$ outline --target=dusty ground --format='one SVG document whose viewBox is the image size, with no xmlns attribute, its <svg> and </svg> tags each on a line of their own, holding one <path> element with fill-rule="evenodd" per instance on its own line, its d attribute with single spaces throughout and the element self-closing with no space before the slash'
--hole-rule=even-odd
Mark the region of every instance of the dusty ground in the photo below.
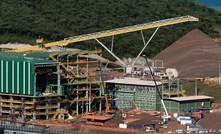
<svg viewBox="0 0 221 134">
<path fill-rule="evenodd" d="M 176 122 L 176 123 L 171 121 L 169 122 L 166 124 L 165 124 L 168 128 L 167 129 L 163 129 L 164 132 L 170 131 L 174 131 L 179 129 L 186 130 L 185 127 Z"/>
<path fill-rule="evenodd" d="M 155 61 L 157 59 L 163 60 L 165 68 L 171 67 L 172 68 L 176 68 L 179 73 L 179 77 L 189 78 L 200 77 L 206 77 L 208 76 L 213 77 L 218 76 L 218 68 L 221 63 L 221 48 L 220 44 L 216 42 L 211 38 L 207 35 L 197 29 L 195 29 L 184 36 L 170 46 L 160 53 L 154 57 Z"/>
<path fill-rule="evenodd" d="M 221 120 L 220 122 L 221 118 L 221 112 L 216 112 L 218 113 L 211 113 L 205 114 L 205 117 L 199 121 L 198 120 L 197 125 L 201 125 L 203 128 L 204 129 L 217 129 L 217 130 L 221 129 Z"/>
<path fill-rule="evenodd" d="M 146 134 L 146 132 L 145 131 L 141 131 L 136 129 L 125 129 L 109 127 L 96 126 L 90 125 L 85 125 L 81 124 L 76 127 L 75 125 L 63 123 L 53 122 L 45 122 L 44 126 L 45 125 L 46 125 L 50 127 L 52 129 L 66 130 L 70 130 L 80 132 L 94 133 L 103 134 L 136 134 Z M 169 121 L 167 124 L 164 124 L 169 127 L 167 129 L 163 129 L 163 128 L 159 131 L 162 133 L 167 133 L 167 131 L 174 131 L 178 129 L 186 130 L 184 129 L 186 128 L 182 126 L 178 123 L 174 123 L 176 122 Z"/>
</svg>

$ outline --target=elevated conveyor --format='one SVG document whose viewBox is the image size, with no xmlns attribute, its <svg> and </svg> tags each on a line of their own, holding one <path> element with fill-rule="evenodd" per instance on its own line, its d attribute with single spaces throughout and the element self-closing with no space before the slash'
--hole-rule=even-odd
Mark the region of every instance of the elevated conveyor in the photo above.
<svg viewBox="0 0 221 134">
<path fill-rule="evenodd" d="M 104 31 L 87 34 L 83 35 L 70 37 L 65 39 L 61 41 L 53 42 L 44 44 L 43 41 L 43 39 L 38 39 L 36 40 L 37 44 L 43 44 L 41 45 L 40 45 L 29 47 L 13 50 L 11 51 L 18 52 L 24 52 L 34 50 L 43 50 L 44 46 L 46 49 L 47 47 L 58 46 L 65 46 L 69 44 L 70 43 L 78 42 L 82 41 L 91 40 L 91 39 L 105 37 L 115 35 L 132 32 L 142 30 L 159 27 L 160 25 L 161 27 L 164 26 L 171 25 L 185 22 L 194 21 L 198 21 L 198 18 L 193 17 L 194 16 L 189 16 L 185 16 L 173 18 L 147 23 L 136 25 L 120 28 Z"/>
</svg>

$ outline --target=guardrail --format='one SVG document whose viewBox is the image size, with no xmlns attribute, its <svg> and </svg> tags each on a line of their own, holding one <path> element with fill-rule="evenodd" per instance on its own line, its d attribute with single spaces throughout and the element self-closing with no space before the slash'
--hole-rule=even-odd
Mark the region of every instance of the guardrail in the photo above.
<svg viewBox="0 0 221 134">
<path fill-rule="evenodd" d="M 24 132 L 37 133 L 41 134 L 43 129 L 43 128 L 30 127 L 20 126 L 15 126 L 2 124 L 0 125 L 0 129 L 1 131 L 8 130 L 19 131 L 23 132 L 22 131 Z M 86 133 L 82 132 L 70 131 L 57 130 L 53 129 L 44 129 L 44 130 L 43 134 L 93 134 L 91 133 Z"/>
</svg>

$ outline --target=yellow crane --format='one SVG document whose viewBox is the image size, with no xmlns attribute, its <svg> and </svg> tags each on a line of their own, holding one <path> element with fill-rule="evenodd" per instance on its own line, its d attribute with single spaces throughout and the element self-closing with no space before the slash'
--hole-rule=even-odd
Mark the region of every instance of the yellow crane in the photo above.
<svg viewBox="0 0 221 134">
<path fill-rule="evenodd" d="M 104 37 L 116 35 L 126 33 L 142 30 L 153 28 L 170 25 L 186 22 L 191 21 L 197 21 L 200 19 L 187 15 L 189 16 L 185 16 L 173 18 L 147 23 L 136 25 L 120 28 L 104 31 L 87 34 L 83 35 L 66 38 L 63 40 L 44 44 L 43 39 L 44 38 L 38 39 L 37 38 L 36 43 L 40 45 L 23 48 L 12 50 L 10 51 L 15 52 L 24 52 L 36 50 L 42 50 L 45 48 L 53 46 L 65 46 L 71 43 L 77 42 L 84 41 L 92 39 Z"/>
<path fill-rule="evenodd" d="M 106 112 L 109 112 L 110 111 L 108 101 L 107 99 L 107 95 L 105 94 L 106 106 Z"/>
</svg>

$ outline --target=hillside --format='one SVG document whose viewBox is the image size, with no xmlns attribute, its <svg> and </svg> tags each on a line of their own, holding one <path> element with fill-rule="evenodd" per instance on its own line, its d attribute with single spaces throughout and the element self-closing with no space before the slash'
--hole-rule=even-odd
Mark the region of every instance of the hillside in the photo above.
<svg viewBox="0 0 221 134">
<path fill-rule="evenodd" d="M 176 68 L 179 73 L 179 77 L 184 78 L 206 77 L 208 76 L 213 77 L 218 76 L 218 68 L 221 63 L 220 58 L 221 60 L 221 48 L 220 44 L 216 42 L 211 38 L 207 35 L 197 29 L 195 29 L 184 36 L 178 40 L 170 46 L 154 57 L 154 59 L 159 59 L 163 60 L 164 64 L 164 65 L 167 69 L 169 67 Z"/>
<path fill-rule="evenodd" d="M 208 84 L 202 83 L 197 83 L 197 89 L 198 95 L 202 95 L 211 96 L 215 98 L 211 100 L 213 101 L 211 102 L 217 103 L 221 103 L 221 96 L 220 98 L 221 91 L 219 86 L 209 86 Z M 195 95 L 195 82 L 183 82 L 183 88 L 186 92 L 187 96 Z"/>
<path fill-rule="evenodd" d="M 26 43 L 35 45 L 35 39 L 40 36 L 43 37 L 45 42 L 48 42 L 62 40 L 66 37 L 68 37 L 90 33 L 117 28 L 138 24 L 171 18 L 188 15 L 200 18 L 200 22 L 191 22 L 161 27 L 144 52 L 149 57 L 153 57 L 190 31 L 197 28 L 212 37 L 218 37 L 221 35 L 216 31 L 221 31 L 221 12 L 207 7 L 200 3 L 190 0 L 150 0 L 146 1 L 142 0 L 127 0 L 123 1 L 113 0 L 66 0 L 48 1 L 12 0 L 2 0 L 0 4 L 0 44 L 3 44 L 11 42 Z M 143 46 L 143 42 L 140 31 L 132 33 L 114 36 L 115 43 L 113 51 L 120 57 L 135 57 Z M 82 49 L 94 49 L 95 46 L 102 48 L 96 41 L 92 40 L 68 45 L 68 47 L 72 47 Z M 155 29 L 143 30 L 146 42 L 150 37 Z M 111 41 L 111 37 L 108 37 L 100 39 L 106 46 L 110 47 Z M 103 56 L 114 61 L 114 58 L 104 51 Z"/>
</svg>

